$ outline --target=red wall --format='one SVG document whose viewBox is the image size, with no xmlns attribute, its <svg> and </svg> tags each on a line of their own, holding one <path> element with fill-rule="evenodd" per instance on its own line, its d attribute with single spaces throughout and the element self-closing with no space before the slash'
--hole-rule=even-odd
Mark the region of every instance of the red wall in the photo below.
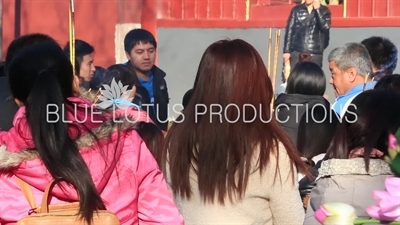
<svg viewBox="0 0 400 225">
<path fill-rule="evenodd" d="M 246 22 L 246 0 L 208 0 L 162 0 L 161 13 L 162 17 L 157 24 L 161 27 L 190 27 L 209 28 L 213 27 L 226 28 L 274 27 L 281 28 L 285 27 L 288 16 L 293 5 L 293 0 L 250 0 L 249 20 Z M 343 18 L 345 8 L 344 5 L 329 6 L 332 13 L 332 27 L 391 27 L 400 26 L 400 0 L 347 0 L 347 18 Z"/>
<path fill-rule="evenodd" d="M 36 32 L 45 33 L 51 35 L 64 47 L 69 38 L 69 30 L 68 15 L 69 5 L 68 0 L 3 0 L 3 44 L 2 55 L 4 59 L 7 48 L 9 44 L 14 38 L 24 34 Z M 109 66 L 115 62 L 115 46 L 114 42 L 115 32 L 115 26 L 117 22 L 117 0 L 75 0 L 75 28 L 76 38 L 85 40 L 94 46 L 96 51 L 95 60 L 96 65 L 105 66 Z M 20 10 L 16 7 L 20 2 Z"/>
<path fill-rule="evenodd" d="M 349 1 L 349 8 L 351 8 L 348 13 L 349 17 L 400 17 L 400 0 L 353 0 Z"/>
<path fill-rule="evenodd" d="M 250 0 L 250 18 L 246 22 L 246 0 L 75 0 L 75 20 L 76 38 L 85 40 L 93 45 L 96 49 L 95 64 L 105 67 L 115 63 L 115 27 L 117 23 L 141 23 L 143 28 L 150 30 L 157 37 L 157 27 L 238 28 L 269 27 L 284 28 L 293 0 Z M 64 46 L 69 39 L 68 26 L 68 0 L 3 0 L 3 44 L 2 55 L 4 60 L 6 50 L 9 44 L 14 38 L 27 33 L 39 32 L 49 34 Z M 330 6 L 332 14 L 332 27 L 380 27 L 385 26 L 389 27 L 400 26 L 400 0 L 347 0 L 347 18 L 343 18 L 344 5 Z"/>
</svg>

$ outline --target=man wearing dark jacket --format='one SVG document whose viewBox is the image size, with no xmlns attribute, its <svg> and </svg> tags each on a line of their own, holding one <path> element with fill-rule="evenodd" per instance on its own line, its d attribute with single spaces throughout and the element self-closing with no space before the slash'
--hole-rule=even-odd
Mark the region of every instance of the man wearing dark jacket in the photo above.
<svg viewBox="0 0 400 225">
<path fill-rule="evenodd" d="M 311 61 L 322 67 L 323 53 L 326 48 L 329 44 L 329 33 L 331 25 L 331 11 L 325 6 L 321 5 L 320 0 L 305 0 L 303 4 L 296 5 L 292 10 L 288 19 L 285 33 L 283 54 L 284 62 L 290 60 L 292 70 L 298 62 L 300 53 L 311 53 Z"/>
<path fill-rule="evenodd" d="M 128 61 L 126 65 L 131 66 L 136 72 L 139 82 L 136 86 L 136 95 L 134 101 L 136 104 L 141 105 L 143 110 L 145 110 L 153 121 L 163 130 L 167 131 L 168 121 L 168 108 L 169 98 L 167 86 L 165 79 L 166 73 L 156 66 L 154 65 L 156 56 L 157 43 L 153 35 L 149 31 L 142 29 L 134 29 L 127 33 L 124 39 L 124 47 Z"/>
</svg>

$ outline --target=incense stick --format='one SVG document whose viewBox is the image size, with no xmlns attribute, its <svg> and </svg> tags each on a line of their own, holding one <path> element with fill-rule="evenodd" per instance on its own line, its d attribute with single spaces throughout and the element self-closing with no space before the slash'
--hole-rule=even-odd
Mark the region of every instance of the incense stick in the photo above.
<svg viewBox="0 0 400 225">
<path fill-rule="evenodd" d="M 101 88 L 99 88 L 99 89 L 95 95 L 96 96 L 93 101 L 93 104 L 96 104 L 98 102 L 101 91 Z"/>
<path fill-rule="evenodd" d="M 246 18 L 246 21 L 248 21 L 250 16 L 250 0 L 246 0 L 246 16 L 245 14 Z"/>
<path fill-rule="evenodd" d="M 364 80 L 363 91 L 367 90 L 366 89 L 366 86 L 368 79 L 370 75 L 369 73 L 365 76 Z"/>
<path fill-rule="evenodd" d="M 279 53 L 280 41 L 280 31 L 282 30 L 278 29 L 280 30 L 276 31 L 274 55 L 274 62 L 273 73 L 271 81 L 273 92 L 271 104 L 272 109 L 274 105 L 276 84 L 277 69 Z"/>
<path fill-rule="evenodd" d="M 272 28 L 269 28 L 269 33 L 268 46 L 268 50 L 267 67 L 267 73 L 271 74 L 270 75 L 270 76 L 272 75 L 271 72 L 272 72 L 271 69 L 271 61 L 272 45 Z"/>
<path fill-rule="evenodd" d="M 69 3 L 69 40 L 70 54 L 70 58 L 73 69 L 74 74 L 76 75 L 75 72 L 75 38 L 74 15 L 74 0 L 70 0 Z"/>
</svg>

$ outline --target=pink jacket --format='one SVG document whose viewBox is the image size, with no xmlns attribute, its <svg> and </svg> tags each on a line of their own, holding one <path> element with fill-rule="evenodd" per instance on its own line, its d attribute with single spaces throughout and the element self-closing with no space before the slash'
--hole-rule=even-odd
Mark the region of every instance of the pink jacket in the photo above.
<svg viewBox="0 0 400 225">
<path fill-rule="evenodd" d="M 110 124 L 110 119 L 102 123 L 84 122 L 100 140 L 100 144 L 104 152 L 100 154 L 100 149 L 93 144 L 93 140 L 90 136 L 83 133 L 77 141 L 82 156 L 90 169 L 94 183 L 105 202 L 107 209 L 116 214 L 122 224 L 126 225 L 145 224 L 153 225 L 157 224 L 174 225 L 184 224 L 183 219 L 177 208 L 169 191 L 164 177 L 152 155 L 136 131 L 132 130 L 133 125 L 127 118 L 121 117 L 119 125 L 122 132 L 119 137 Z M 44 190 L 48 185 L 52 178 L 40 160 L 36 151 L 27 150 L 35 147 L 31 139 L 30 130 L 26 125 L 25 108 L 21 106 L 14 119 L 14 128 L 7 132 L 0 132 L 0 225 L 13 224 L 20 219 L 28 215 L 30 207 L 16 181 L 16 176 L 30 184 L 36 200 L 36 204 L 40 205 Z M 76 190 L 68 189 L 64 192 L 56 185 L 53 190 L 51 204 L 76 201 L 77 197 Z M 138 115 L 138 111 L 132 110 L 128 112 L 130 121 L 134 118 L 141 121 L 147 118 L 144 114 Z M 75 98 L 70 100 L 84 104 L 88 104 L 84 100 Z M 77 122 L 72 119 L 73 123 L 79 126 Z M 82 115 L 78 115 L 77 118 L 82 119 Z M 111 138 L 108 134 L 113 131 Z M 119 145 L 115 144 L 118 139 Z"/>
</svg>

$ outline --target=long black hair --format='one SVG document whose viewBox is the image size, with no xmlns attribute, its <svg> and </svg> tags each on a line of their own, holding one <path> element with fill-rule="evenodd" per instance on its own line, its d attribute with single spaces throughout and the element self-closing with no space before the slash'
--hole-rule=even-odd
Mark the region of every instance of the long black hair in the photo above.
<svg viewBox="0 0 400 225">
<path fill-rule="evenodd" d="M 135 70 L 132 68 L 123 64 L 116 64 L 107 68 L 104 72 L 102 83 L 103 84 L 111 85 L 113 78 L 117 82 L 121 82 L 124 86 L 127 85 L 129 90 L 139 82 Z"/>
<path fill-rule="evenodd" d="M 298 130 L 297 143 L 297 148 L 300 153 L 302 157 L 306 158 L 308 162 L 312 165 L 313 163 L 312 159 L 313 157 L 326 152 L 335 133 L 337 125 L 339 124 L 339 121 L 333 110 L 322 105 L 315 105 L 313 108 L 309 109 L 307 113 L 304 113 L 300 121 Z"/>
<path fill-rule="evenodd" d="M 364 148 L 364 158 L 367 172 L 369 168 L 370 155 L 374 148 L 380 150 L 387 156 L 388 150 L 388 144 L 387 142 L 389 134 L 396 132 L 400 125 L 400 99 L 399 95 L 392 91 L 386 90 L 368 90 L 358 95 L 349 106 L 341 122 L 338 126 L 329 148 L 324 159 L 348 159 L 351 150 L 358 148 Z"/>
<path fill-rule="evenodd" d="M 326 85 L 326 79 L 323 70 L 316 64 L 312 62 L 299 62 L 294 68 L 290 74 L 287 82 L 286 93 L 289 94 L 317 95 L 321 96 L 325 93 Z"/>
<path fill-rule="evenodd" d="M 31 131 L 33 140 L 38 153 L 45 166 L 53 178 L 57 179 L 61 178 L 75 187 L 78 193 L 80 205 L 80 215 L 89 223 L 91 223 L 94 211 L 106 208 L 95 186 L 88 168 L 79 151 L 77 144 L 69 135 L 69 124 L 63 122 L 62 118 L 66 116 L 61 114 L 61 109 L 57 115 L 47 115 L 46 111 L 49 104 L 56 105 L 60 110 L 62 106 L 72 106 L 67 98 L 73 96 L 73 81 L 74 75 L 71 63 L 68 58 L 64 53 L 60 46 L 54 43 L 44 43 L 28 47 L 20 52 L 12 61 L 9 68 L 9 79 L 11 91 L 14 97 L 24 104 L 26 108 L 26 118 Z M 57 122 L 48 122 L 49 120 Z"/>
<path fill-rule="evenodd" d="M 387 75 L 382 77 L 376 84 L 374 88 L 376 90 L 391 90 L 396 92 L 400 94 L 400 75 L 398 74 L 394 74 L 392 75 Z"/>
</svg>

